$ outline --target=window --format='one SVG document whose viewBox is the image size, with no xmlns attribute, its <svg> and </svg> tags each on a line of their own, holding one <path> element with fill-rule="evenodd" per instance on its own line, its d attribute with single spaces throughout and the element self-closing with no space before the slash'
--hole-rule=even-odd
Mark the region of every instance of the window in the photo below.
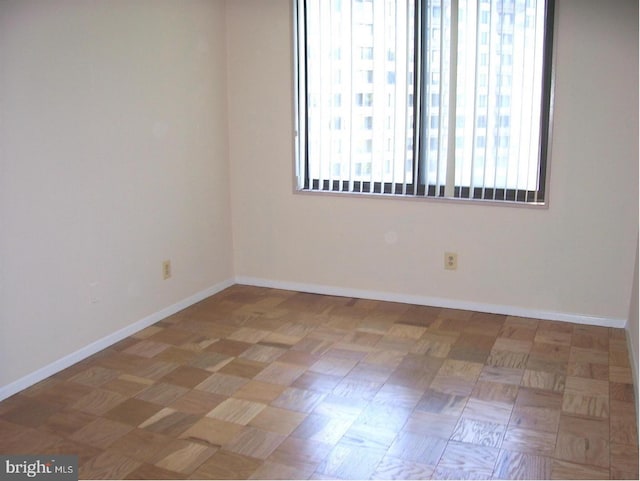
<svg viewBox="0 0 640 481">
<path fill-rule="evenodd" d="M 370 0 L 366 2 L 325 0 L 294 0 L 296 25 L 296 123 L 297 189 L 494 200 L 540 204 L 546 203 L 547 151 L 550 112 L 553 0 Z M 340 156 L 325 147 L 338 141 L 344 145 Z M 357 28 L 362 24 L 372 25 L 372 31 Z M 334 80 L 338 71 L 344 72 L 340 82 Z M 371 8 L 357 8 L 367 2 Z"/>
</svg>

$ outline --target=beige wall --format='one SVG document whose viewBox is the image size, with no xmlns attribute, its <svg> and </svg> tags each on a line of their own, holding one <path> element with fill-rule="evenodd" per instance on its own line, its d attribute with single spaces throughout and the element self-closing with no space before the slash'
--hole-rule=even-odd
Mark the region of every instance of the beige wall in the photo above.
<svg viewBox="0 0 640 481">
<path fill-rule="evenodd" d="M 628 314 L 638 222 L 638 5 L 635 1 L 561 0 L 557 2 L 557 48 L 554 126 L 551 160 L 550 204 L 548 209 L 516 208 L 394 199 L 380 199 L 292 194 L 292 77 L 290 0 L 235 0 L 227 3 L 230 162 L 231 166 L 235 273 L 241 280 L 323 286 L 434 298 L 463 305 L 481 303 L 552 314 L 589 316 L 623 326 Z M 459 255 L 459 268 L 457 272 L 443 271 L 443 252 L 456 251 Z"/>
<path fill-rule="evenodd" d="M 458 303 L 479 303 L 624 321 L 628 317 L 638 228 L 638 94 L 637 3 L 631 1 L 559 0 L 555 127 L 552 147 L 550 208 L 542 210 L 445 203 L 293 194 L 291 31 L 290 0 L 115 0 L 91 2 L 83 0 L 12 0 L 0 2 L 0 389 L 85 347 L 237 277 L 435 298 Z M 459 271 L 445 273 L 441 263 L 444 250 L 459 252 Z M 162 282 L 159 264 L 169 257 L 173 264 L 173 279 Z"/>
<path fill-rule="evenodd" d="M 130 324 L 233 277 L 231 244 L 226 91 L 224 1 L 211 0 L 115 0 L 91 2 L 83 0 L 17 0 L 0 2 L 0 274 L 0 386 L 6 385 Z M 161 261 L 171 258 L 174 276 L 168 282 L 161 279 Z"/>
</svg>

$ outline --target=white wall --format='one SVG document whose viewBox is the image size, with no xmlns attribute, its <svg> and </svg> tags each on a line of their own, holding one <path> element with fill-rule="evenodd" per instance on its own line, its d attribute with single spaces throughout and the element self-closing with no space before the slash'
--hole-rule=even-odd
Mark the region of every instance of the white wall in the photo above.
<svg viewBox="0 0 640 481">
<path fill-rule="evenodd" d="M 543 312 L 560 317 L 578 315 L 623 326 L 628 315 L 638 223 L 638 3 L 633 1 L 561 0 L 557 2 L 557 47 L 554 127 L 551 160 L 550 204 L 548 209 L 516 208 L 394 199 L 378 199 L 293 193 L 291 0 L 235 0 L 227 3 L 227 21 L 230 161 L 231 167 L 235 272 L 240 279 L 255 282 L 354 289 L 438 299 L 463 305 L 478 303 Z M 443 271 L 443 252 L 456 251 L 460 255 L 458 272 Z M 397 243 L 386 242 L 395 235 Z"/>
<path fill-rule="evenodd" d="M 9 384 L 122 328 L 233 277 L 231 238 L 227 128 L 225 18 L 223 0 L 120 0 L 98 1 L 74 0 L 17 0 L 0 2 L 0 386 Z M 172 260 L 173 278 L 162 281 L 161 261 Z"/>
<path fill-rule="evenodd" d="M 638 54 L 637 1 L 558 0 L 557 79 L 549 210 L 444 203 L 292 194 L 291 0 L 54 0 L 7 0 L 0 2 L 0 386 L 6 386 L 84 347 L 237 277 L 275 282 L 368 290 L 469 303 L 473 302 L 622 321 L 628 317 L 638 228 Z M 458 272 L 442 270 L 444 250 L 459 252 Z M 160 264 L 169 257 L 173 264 L 173 279 L 161 281 Z"/>
</svg>

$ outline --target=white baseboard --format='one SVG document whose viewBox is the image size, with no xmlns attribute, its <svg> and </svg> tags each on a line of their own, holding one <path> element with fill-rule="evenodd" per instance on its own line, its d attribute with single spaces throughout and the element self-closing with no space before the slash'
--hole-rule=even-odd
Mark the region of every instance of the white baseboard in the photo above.
<svg viewBox="0 0 640 481">
<path fill-rule="evenodd" d="M 96 341 L 25 376 L 7 385 L 0 387 L 0 401 L 7 398 L 84 359 L 159 321 L 227 288 L 234 284 L 234 279 L 228 279 L 201 291 L 185 299 L 152 314 Z"/>
<path fill-rule="evenodd" d="M 273 280 L 253 277 L 239 276 L 235 278 L 236 283 L 261 287 L 265 287 L 344 297 L 352 297 L 366 299 L 404 303 L 429 306 L 482 312 L 546 320 L 569 322 L 580 324 L 619 328 L 624 328 L 627 320 L 621 319 L 597 317 L 586 315 L 532 309 L 515 306 L 490 304 L 424 296 L 402 294 L 380 291 L 375 291 L 347 288 L 332 286 Z"/>
</svg>

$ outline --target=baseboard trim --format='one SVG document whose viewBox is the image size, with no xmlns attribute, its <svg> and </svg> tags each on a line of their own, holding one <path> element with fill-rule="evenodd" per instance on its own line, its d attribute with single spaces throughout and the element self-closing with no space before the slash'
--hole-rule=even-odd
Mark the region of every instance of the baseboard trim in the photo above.
<svg viewBox="0 0 640 481">
<path fill-rule="evenodd" d="M 96 341 L 29 374 L 7 385 L 0 387 L 0 401 L 7 398 L 88 357 L 155 323 L 231 286 L 235 283 L 233 279 L 227 279 L 150 315 Z"/>
<path fill-rule="evenodd" d="M 241 284 L 280 289 L 343 297 L 352 297 L 375 300 L 406 303 L 411 304 L 482 312 L 546 320 L 558 321 L 589 325 L 618 328 L 624 328 L 626 324 L 626 319 L 607 318 L 571 313 L 556 312 L 505 305 L 490 304 L 424 296 L 402 294 L 389 292 L 356 289 L 316 284 L 311 284 L 243 276 L 239 276 L 234 279 L 237 284 Z"/>
</svg>

